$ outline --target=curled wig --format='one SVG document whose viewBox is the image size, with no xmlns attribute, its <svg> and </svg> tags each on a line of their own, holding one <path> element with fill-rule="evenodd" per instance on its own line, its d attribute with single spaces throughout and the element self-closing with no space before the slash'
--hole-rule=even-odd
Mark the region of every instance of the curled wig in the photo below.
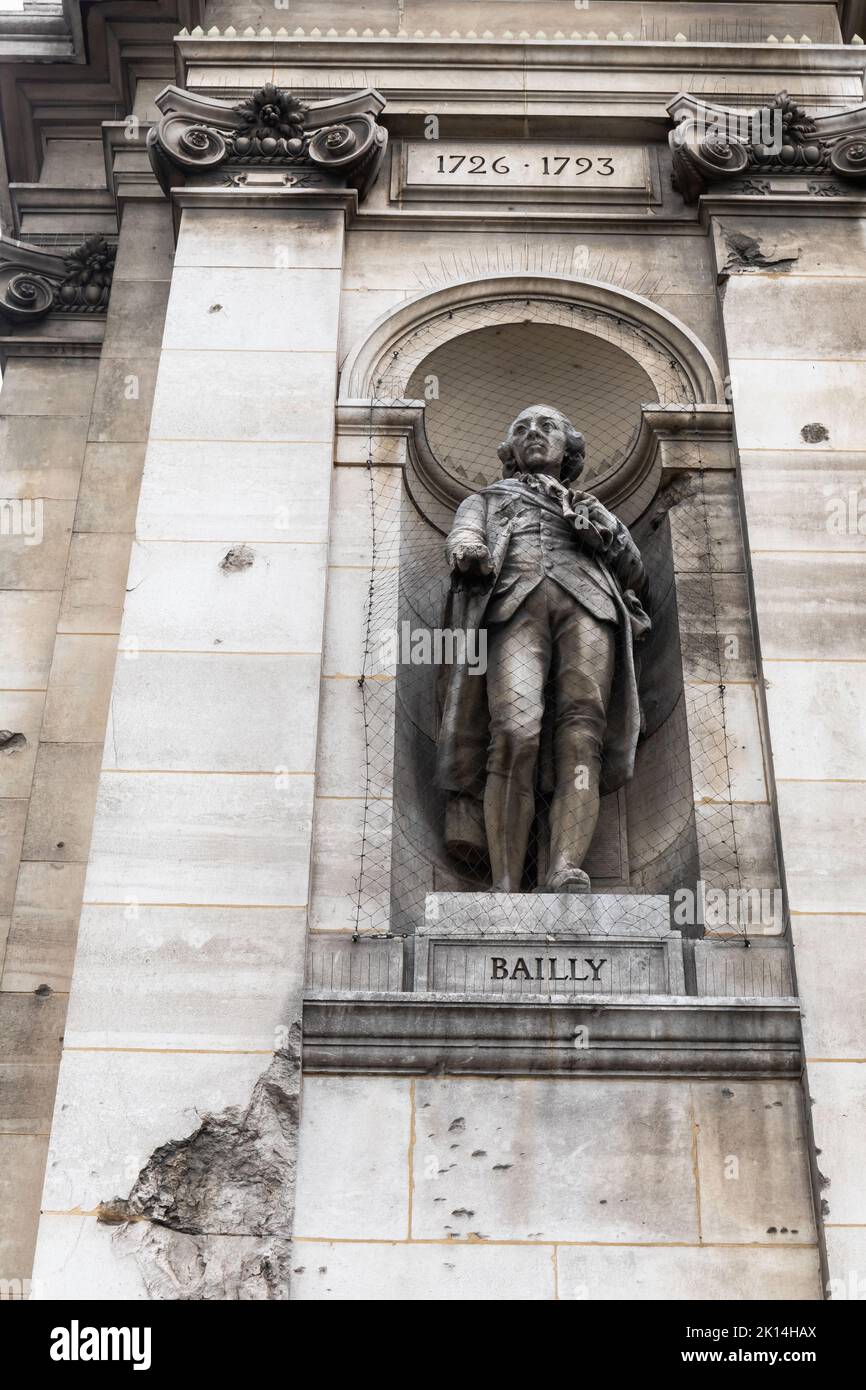
<svg viewBox="0 0 866 1390">
<path fill-rule="evenodd" d="M 566 445 L 560 473 L 561 481 L 567 485 L 577 479 L 583 470 L 585 458 L 585 438 L 562 412 L 555 408 L 543 405 L 536 405 L 526 409 L 539 410 L 558 418 L 562 423 L 566 437 Z M 515 422 L 512 422 L 507 439 L 498 448 L 498 455 L 503 465 L 502 476 L 508 478 L 516 475 L 519 470 L 510 441 L 511 431 Z"/>
</svg>

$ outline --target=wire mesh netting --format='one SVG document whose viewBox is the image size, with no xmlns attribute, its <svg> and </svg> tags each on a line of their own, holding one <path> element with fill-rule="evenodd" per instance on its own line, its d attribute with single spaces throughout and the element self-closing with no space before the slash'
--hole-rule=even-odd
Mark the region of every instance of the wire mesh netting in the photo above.
<svg viewBox="0 0 866 1390">
<path fill-rule="evenodd" d="M 697 444 L 693 468 L 665 487 L 627 532 L 585 486 L 628 456 L 645 402 L 687 400 L 680 366 L 624 325 L 607 324 L 600 340 L 558 321 L 511 323 L 495 304 L 465 334 L 415 333 L 393 354 L 370 399 L 366 489 L 373 549 L 363 615 L 364 653 L 357 693 L 364 724 L 365 799 L 353 924 L 358 935 L 413 935 L 424 920 L 427 894 L 496 890 L 533 913 L 529 894 L 586 891 L 604 895 L 671 893 L 699 882 L 738 892 L 744 884 L 726 700 L 727 683 L 754 676 L 749 614 L 742 598 L 742 551 L 731 475 L 703 473 Z M 449 495 L 410 460 L 405 469 L 393 465 L 393 446 L 379 422 L 385 409 L 426 399 L 427 440 L 444 475 L 458 486 Z M 564 476 L 545 472 L 549 435 L 561 430 L 560 411 L 586 430 L 586 468 L 580 469 L 580 444 L 567 434 Z M 504 463 L 495 450 L 515 416 L 538 400 L 550 408 L 516 426 Z M 751 857 L 749 882 L 775 883 L 775 865 Z M 527 371 L 507 368 L 517 352 Z"/>
</svg>

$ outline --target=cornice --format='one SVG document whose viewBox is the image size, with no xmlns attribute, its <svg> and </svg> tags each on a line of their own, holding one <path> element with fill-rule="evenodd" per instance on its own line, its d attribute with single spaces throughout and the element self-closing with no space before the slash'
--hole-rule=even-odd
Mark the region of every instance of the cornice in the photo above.
<svg viewBox="0 0 866 1390">
<path fill-rule="evenodd" d="M 864 45 L 792 43 L 741 44 L 572 40 L 525 40 L 327 35 L 317 37 L 249 31 L 241 35 L 212 31 L 177 36 L 177 82 L 192 90 L 238 97 L 254 83 L 270 80 L 289 88 L 301 86 L 310 97 L 327 94 L 338 84 L 371 83 L 388 99 L 388 129 L 394 135 L 419 132 L 426 112 L 440 112 L 453 130 L 457 122 L 471 123 L 477 135 L 525 136 L 529 121 L 536 135 L 567 122 L 573 135 L 600 133 L 640 139 L 662 134 L 670 93 L 685 87 L 700 91 L 704 81 L 717 93 L 727 80 L 738 88 L 737 104 L 756 103 L 783 87 L 791 88 L 799 100 L 825 107 L 849 103 L 863 92 L 866 57 Z"/>
<path fill-rule="evenodd" d="M 517 39 L 441 36 L 314 34 L 246 30 L 243 34 L 213 26 L 210 30 L 181 31 L 176 40 L 180 77 L 185 79 L 191 66 L 200 67 L 297 63 L 312 67 L 375 65 L 386 67 L 438 68 L 493 67 L 502 70 L 534 68 L 568 70 L 590 69 L 614 72 L 641 70 L 686 71 L 783 73 L 804 71 L 836 76 L 863 72 L 866 61 L 863 44 L 825 44 L 794 42 L 739 43 L 667 42 L 626 39 L 551 38 Z"/>
<path fill-rule="evenodd" d="M 0 62 L 0 122 L 10 183 L 37 183 L 40 174 L 45 139 L 53 134 L 98 138 L 101 122 L 123 116 L 132 110 L 136 80 L 144 76 L 169 81 L 174 71 L 173 40 L 179 26 L 195 24 L 203 13 L 205 0 L 108 0 L 86 7 L 83 40 L 85 59 L 34 63 L 23 60 Z"/>
<path fill-rule="evenodd" d="M 86 61 L 79 0 L 55 0 L 54 4 L 38 11 L 0 12 L 0 62 L 11 61 L 25 63 L 59 61 L 82 63 Z"/>
<path fill-rule="evenodd" d="M 505 1075 L 560 1075 L 796 1077 L 801 1071 L 800 1011 L 796 998 L 749 999 L 673 996 L 510 997 L 503 1001 L 484 995 L 322 992 L 308 992 L 303 1005 L 303 1065 L 306 1072 Z M 581 1029 L 590 1031 L 592 1047 L 576 1047 L 575 1039 Z"/>
</svg>

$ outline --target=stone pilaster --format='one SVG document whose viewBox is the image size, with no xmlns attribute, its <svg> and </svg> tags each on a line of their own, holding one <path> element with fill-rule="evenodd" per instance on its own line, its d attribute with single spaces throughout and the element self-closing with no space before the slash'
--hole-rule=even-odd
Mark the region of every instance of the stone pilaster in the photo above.
<svg viewBox="0 0 866 1390">
<path fill-rule="evenodd" d="M 178 238 L 159 359 L 101 776 L 48 1176 L 37 1272 L 49 1297 L 63 1292 L 65 1251 L 73 1238 L 92 1251 L 93 1297 L 116 1289 L 119 1253 L 136 1252 L 124 1275 L 148 1297 L 238 1296 L 285 1298 L 298 1110 L 299 1033 L 309 886 L 333 452 L 339 306 L 345 225 L 358 193 L 339 178 L 296 179 L 279 169 L 235 169 L 178 183 L 168 172 Z M 274 1142 L 283 1151 L 270 1200 L 250 1205 L 242 1199 L 232 1164 L 258 1164 L 267 1185 Z M 202 1287 L 167 1281 L 164 1266 L 192 1252 L 206 1272 Z M 209 1193 L 188 1181 L 192 1154 L 216 1176 Z M 155 1217 L 112 1233 L 95 1219 L 102 1215 Z M 190 1208 L 177 1222 L 190 1236 L 165 1221 L 165 1205 Z M 159 1145 L 169 1145 L 171 1164 L 149 1162 Z"/>
<path fill-rule="evenodd" d="M 799 992 L 803 1001 L 806 1080 L 815 1145 L 814 1178 L 817 1205 L 823 1217 L 830 1296 L 859 1297 L 850 1287 L 866 1275 L 866 1216 L 856 1150 L 860 1141 L 864 1086 L 863 1002 L 866 997 L 865 881 L 860 847 L 866 815 L 866 745 L 864 741 L 863 666 L 864 472 L 866 421 L 861 402 L 866 356 L 858 304 L 866 294 L 862 217 L 851 216 L 828 223 L 811 218 L 780 219 L 762 205 L 715 223 L 719 268 L 726 271 L 723 305 L 750 551 L 755 610 L 761 637 L 767 715 Z M 746 268 L 737 254 L 737 236 L 756 246 L 770 263 Z M 771 259 L 783 253 L 788 263 L 781 274 Z"/>
</svg>

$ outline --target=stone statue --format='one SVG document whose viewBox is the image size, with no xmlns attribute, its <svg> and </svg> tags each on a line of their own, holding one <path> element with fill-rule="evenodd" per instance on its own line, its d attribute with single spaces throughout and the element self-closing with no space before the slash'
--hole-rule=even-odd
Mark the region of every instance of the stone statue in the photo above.
<svg viewBox="0 0 866 1390">
<path fill-rule="evenodd" d="M 453 577 L 445 625 L 474 636 L 461 650 L 486 650 L 486 669 L 461 662 L 444 669 L 436 780 L 448 796 L 446 841 L 453 854 L 475 864 L 489 859 L 494 892 L 522 892 L 530 837 L 535 824 L 538 892 L 589 892 L 590 880 L 582 868 L 598 820 L 600 791 L 614 790 L 632 776 L 641 720 L 633 646 L 652 626 L 640 600 L 647 588 L 641 557 L 626 527 L 591 494 L 572 487 L 584 466 L 584 438 L 558 410 L 536 404 L 517 415 L 499 452 L 504 477 L 467 498 L 458 509 L 445 549 Z"/>
</svg>

